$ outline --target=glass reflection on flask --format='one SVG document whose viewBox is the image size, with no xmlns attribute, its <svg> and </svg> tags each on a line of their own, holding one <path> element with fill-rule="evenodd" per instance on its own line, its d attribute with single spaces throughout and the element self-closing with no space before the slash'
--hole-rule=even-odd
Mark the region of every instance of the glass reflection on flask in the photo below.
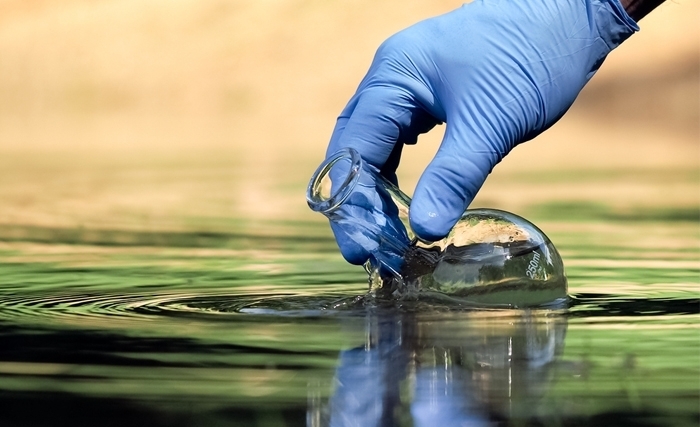
<svg viewBox="0 0 700 427">
<path fill-rule="evenodd" d="M 561 257 L 549 238 L 532 223 L 514 214 L 494 209 L 467 209 L 445 239 L 435 242 L 420 240 L 411 229 L 408 219 L 410 198 L 380 174 L 378 170 L 364 161 L 356 150 L 345 148 L 328 157 L 314 173 L 307 190 L 307 200 L 310 208 L 328 217 L 339 241 L 365 250 L 368 260 L 365 267 L 370 275 L 370 290 L 372 295 L 381 298 L 416 298 L 446 302 L 501 306 L 531 306 L 557 302 L 567 297 L 567 282 Z"/>
</svg>

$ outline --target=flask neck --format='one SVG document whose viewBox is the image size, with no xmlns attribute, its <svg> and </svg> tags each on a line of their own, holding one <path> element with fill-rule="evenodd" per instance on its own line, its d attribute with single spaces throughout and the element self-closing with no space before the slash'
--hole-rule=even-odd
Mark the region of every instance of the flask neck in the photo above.
<svg viewBox="0 0 700 427">
<path fill-rule="evenodd" d="M 379 271 L 380 275 L 389 273 L 400 280 L 400 270 L 405 252 L 415 237 L 409 225 L 408 215 L 410 198 L 380 174 L 378 170 L 364 161 L 355 149 L 345 148 L 328 157 L 314 173 L 307 189 L 307 202 L 311 209 L 325 215 L 333 224 L 336 232 L 340 232 L 369 253 L 368 270 Z"/>
</svg>

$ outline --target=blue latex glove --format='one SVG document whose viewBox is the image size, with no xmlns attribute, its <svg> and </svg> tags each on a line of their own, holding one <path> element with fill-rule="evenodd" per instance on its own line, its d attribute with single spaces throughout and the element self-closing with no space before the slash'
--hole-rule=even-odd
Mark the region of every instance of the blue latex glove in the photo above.
<svg viewBox="0 0 700 427">
<path fill-rule="evenodd" d="M 410 212 L 411 225 L 417 235 L 427 240 L 438 240 L 446 235 L 470 203 L 494 166 L 515 146 L 534 137 L 556 122 L 568 109 L 580 91 L 600 66 L 608 53 L 639 29 L 616 0 L 476 0 L 451 13 L 423 21 L 391 37 L 380 47 L 366 76 L 338 119 L 327 153 L 329 155 L 344 147 L 352 147 L 391 180 L 396 180 L 395 174 L 403 145 L 416 143 L 418 135 L 443 122 L 447 123 L 445 136 L 438 152 L 423 174 L 415 190 Z M 367 250 L 345 236 L 341 229 L 333 227 L 344 258 L 353 263 L 361 263 L 369 257 Z"/>
</svg>

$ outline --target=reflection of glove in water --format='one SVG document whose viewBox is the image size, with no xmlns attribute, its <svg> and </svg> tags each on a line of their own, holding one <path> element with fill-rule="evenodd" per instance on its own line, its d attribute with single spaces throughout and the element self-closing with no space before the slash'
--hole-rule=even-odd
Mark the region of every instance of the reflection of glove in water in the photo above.
<svg viewBox="0 0 700 427">
<path fill-rule="evenodd" d="M 431 368 L 418 369 L 415 376 L 416 381 L 414 399 L 411 405 L 411 412 L 414 427 L 431 427 L 436 426 L 447 427 L 451 426 L 468 427 L 488 427 L 493 425 L 487 419 L 475 398 L 473 391 L 470 395 L 467 386 L 471 380 L 460 367 L 444 366 L 436 366 Z"/>
<path fill-rule="evenodd" d="M 550 0 L 494 1 L 476 0 L 451 13 L 421 22 L 389 38 L 379 49 L 367 75 L 339 118 L 328 149 L 328 155 L 343 147 L 354 147 L 371 164 L 381 169 L 384 175 L 394 180 L 402 145 L 415 143 L 418 135 L 443 122 L 447 123 L 446 134 L 439 151 L 422 176 L 416 189 L 411 209 L 411 225 L 420 237 L 435 241 L 446 234 L 469 204 L 494 166 L 518 143 L 529 140 L 549 127 L 564 114 L 582 88 L 600 66 L 608 53 L 639 28 L 616 0 Z M 344 256 L 351 262 L 360 263 L 369 256 L 366 249 L 350 241 L 336 228 L 335 233 Z"/>
<path fill-rule="evenodd" d="M 530 417 L 536 421 L 541 414 L 538 405 L 546 406 L 558 402 L 556 395 L 548 397 L 557 357 L 562 354 L 568 319 L 550 310 L 518 310 L 497 319 L 487 313 L 471 312 L 461 316 L 451 313 L 448 317 L 436 316 L 437 312 L 427 317 L 410 313 L 371 309 L 362 324 L 352 318 L 348 325 L 358 329 L 350 330 L 350 335 L 357 336 L 360 329 L 367 339 L 362 346 L 341 352 L 328 409 L 319 406 L 316 413 L 327 414 L 329 427 L 359 427 L 412 425 L 416 427 L 437 427 L 458 426 L 484 427 L 493 425 L 493 419 L 516 417 L 525 425 Z"/>
</svg>

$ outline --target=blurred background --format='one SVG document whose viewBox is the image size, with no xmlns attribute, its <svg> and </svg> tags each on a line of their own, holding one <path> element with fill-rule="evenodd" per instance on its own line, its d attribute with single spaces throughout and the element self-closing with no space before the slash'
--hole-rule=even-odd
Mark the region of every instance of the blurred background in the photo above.
<svg viewBox="0 0 700 427">
<path fill-rule="evenodd" d="M 50 230 L 181 230 L 283 233 L 290 221 L 323 222 L 305 207 L 304 192 L 308 177 L 321 160 L 336 117 L 362 78 L 378 45 L 390 35 L 415 22 L 459 7 L 460 2 L 444 0 L 176 0 L 0 0 L 0 239 L 51 239 Z M 473 206 L 497 207 L 526 215 L 536 221 L 546 221 L 550 213 L 599 219 L 665 215 L 695 218 L 700 204 L 700 1 L 668 1 L 640 23 L 641 30 L 612 54 L 566 116 L 543 136 L 519 147 L 495 169 Z M 406 151 L 399 175 L 403 189 L 409 194 L 440 141 L 442 129 L 435 130 Z"/>
</svg>

